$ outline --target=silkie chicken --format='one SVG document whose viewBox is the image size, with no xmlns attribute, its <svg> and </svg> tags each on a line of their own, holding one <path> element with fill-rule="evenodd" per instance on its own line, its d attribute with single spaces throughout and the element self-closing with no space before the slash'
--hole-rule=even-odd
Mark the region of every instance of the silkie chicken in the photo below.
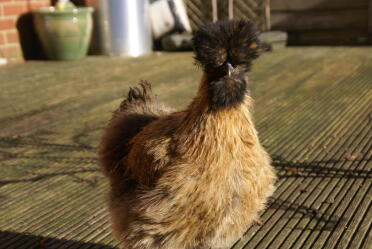
<svg viewBox="0 0 372 249">
<path fill-rule="evenodd" d="M 109 207 L 114 235 L 124 249 L 206 249 L 229 248 L 242 236 L 249 226 L 258 221 L 260 212 L 264 209 L 269 196 L 273 194 L 276 177 L 268 154 L 260 144 L 252 117 L 252 100 L 247 89 L 247 79 L 246 74 L 250 69 L 252 61 L 259 56 L 262 45 L 258 39 L 255 27 L 247 20 L 219 22 L 202 27 L 194 34 L 193 41 L 196 62 L 204 69 L 197 95 L 184 111 L 174 112 L 157 102 L 149 83 L 141 82 L 139 87 L 130 89 L 128 96 L 115 112 L 105 131 L 100 146 L 99 156 L 102 169 L 110 184 Z"/>
</svg>

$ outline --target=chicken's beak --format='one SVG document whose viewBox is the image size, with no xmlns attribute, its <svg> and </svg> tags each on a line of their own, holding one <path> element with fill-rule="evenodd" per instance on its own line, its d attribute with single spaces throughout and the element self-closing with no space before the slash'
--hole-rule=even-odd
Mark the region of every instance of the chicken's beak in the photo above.
<svg viewBox="0 0 372 249">
<path fill-rule="evenodd" d="M 227 66 L 228 76 L 231 77 L 231 73 L 232 74 L 234 70 L 233 66 L 229 63 L 227 63 Z"/>
</svg>

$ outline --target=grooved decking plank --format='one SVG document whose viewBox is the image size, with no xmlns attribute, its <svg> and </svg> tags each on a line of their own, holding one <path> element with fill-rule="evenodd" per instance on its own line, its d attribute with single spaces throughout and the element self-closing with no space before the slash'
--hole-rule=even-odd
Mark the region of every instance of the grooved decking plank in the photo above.
<svg viewBox="0 0 372 249">
<path fill-rule="evenodd" d="M 35 62 L 0 68 L 0 203 L 0 248 L 114 248 L 118 245 L 112 238 L 105 198 L 107 183 L 98 170 L 95 151 L 104 126 L 129 87 L 135 85 L 141 78 L 152 82 L 159 99 L 178 109 L 185 107 L 197 90 L 201 70 L 192 65 L 192 53 L 163 53 L 135 59 L 91 57 L 81 61 L 65 62 Z M 372 104 L 372 48 L 358 48 L 300 47 L 287 49 L 264 54 L 255 64 L 249 76 L 249 87 L 255 100 L 255 119 L 261 141 L 272 156 L 279 175 L 278 188 L 267 209 L 262 215 L 262 225 L 253 225 L 235 245 L 234 249 L 247 248 L 269 249 L 310 248 L 366 248 L 371 242 L 371 146 L 370 127 Z"/>
<path fill-rule="evenodd" d="M 331 180 L 316 178 L 309 187 L 304 185 L 302 189 L 307 191 L 302 195 L 307 195 L 305 203 L 304 201 L 302 205 L 311 207 L 315 211 L 321 211 L 324 204 L 328 202 L 326 197 L 331 191 L 331 187 L 334 181 L 335 180 Z M 293 241 L 299 240 L 298 236 L 302 233 L 306 233 L 306 229 L 309 229 L 307 224 L 311 219 L 312 213 L 309 218 L 309 216 L 305 214 L 302 214 L 303 218 L 302 219 L 293 217 L 293 219 L 288 221 L 287 225 L 285 226 L 293 229 L 283 230 L 279 232 L 283 234 L 287 232 L 287 234 L 280 236 L 283 240 L 285 238 L 286 240 L 279 243 L 278 238 L 272 243 L 280 245 L 285 248 L 289 248 Z M 297 227 L 303 227 L 304 230 L 302 231 Z M 319 154 L 318 159 L 322 160 L 320 156 Z M 336 146 L 331 144 L 331 147 Z M 301 246 L 298 248 L 302 248 Z"/>
<path fill-rule="evenodd" d="M 265 240 L 266 242 L 269 241 L 266 239 L 266 237 L 270 238 L 270 236 L 265 236 Z M 265 248 L 265 246 L 262 247 L 262 248 Z M 255 236 L 255 239 L 257 236 Z M 268 248 L 271 248 L 271 247 L 268 247 Z M 277 231 L 277 229 L 275 231 Z M 251 246 L 253 246 L 252 244 Z M 279 229 L 280 230 L 280 229 Z M 260 248 L 261 248 L 261 247 Z"/>
</svg>

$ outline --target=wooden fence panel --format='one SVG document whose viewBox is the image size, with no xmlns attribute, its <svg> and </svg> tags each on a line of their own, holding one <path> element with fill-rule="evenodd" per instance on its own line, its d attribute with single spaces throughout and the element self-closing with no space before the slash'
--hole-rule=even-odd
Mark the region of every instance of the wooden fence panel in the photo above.
<svg viewBox="0 0 372 249">
<path fill-rule="evenodd" d="M 212 14 L 212 2 L 209 0 L 186 0 L 185 3 L 187 8 L 187 12 L 189 17 L 192 29 L 194 30 L 201 26 L 202 25 L 207 23 L 212 22 L 213 17 Z"/>
<path fill-rule="evenodd" d="M 372 0 L 368 0 L 368 32 L 369 36 L 372 36 Z"/>
<path fill-rule="evenodd" d="M 246 19 L 250 20 L 256 24 L 260 29 L 265 30 L 267 29 L 268 25 L 266 22 L 265 9 L 265 1 L 269 0 L 233 0 L 233 17 L 237 19 Z M 213 22 L 212 4 L 212 0 L 185 0 L 189 18 L 193 29 L 194 30 L 202 25 Z M 229 15 L 229 0 L 217 0 L 218 13 L 218 20 L 228 19 Z"/>
<path fill-rule="evenodd" d="M 297 31 L 320 30 L 340 29 L 357 28 L 367 28 L 368 21 L 368 17 L 366 9 L 360 8 L 356 8 L 354 9 L 344 9 L 330 10 L 298 12 L 278 12 L 272 15 L 272 24 L 274 29 L 280 29 L 288 31 Z"/>
<path fill-rule="evenodd" d="M 367 6 L 367 0 L 271 0 L 271 9 L 274 11 L 296 11 L 303 10 L 301 11 L 312 10 L 321 10 L 325 9 L 332 10 L 330 9 L 351 8 L 359 8 Z"/>
<path fill-rule="evenodd" d="M 266 30 L 268 25 L 266 22 L 265 12 L 264 5 L 265 1 L 259 0 L 260 1 L 254 0 L 237 0 L 236 2 L 235 0 L 234 11 L 234 17 L 239 19 L 241 18 L 245 18 L 251 20 L 262 30 Z"/>
<path fill-rule="evenodd" d="M 271 12 L 271 25 L 273 30 L 280 30 L 287 31 L 289 44 L 304 45 L 315 44 L 319 45 L 323 44 L 326 45 L 335 44 L 339 45 L 360 44 L 364 44 L 371 43 L 372 23 L 371 13 L 368 13 L 368 9 L 372 10 L 372 0 L 280 0 L 271 0 L 270 4 Z M 370 32 L 368 37 L 368 28 Z"/>
</svg>

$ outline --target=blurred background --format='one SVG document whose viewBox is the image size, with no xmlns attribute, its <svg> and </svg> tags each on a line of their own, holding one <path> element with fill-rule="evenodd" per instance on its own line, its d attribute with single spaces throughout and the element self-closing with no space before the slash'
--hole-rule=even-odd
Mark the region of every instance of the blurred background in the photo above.
<svg viewBox="0 0 372 249">
<path fill-rule="evenodd" d="M 43 15 L 58 15 L 58 12 L 71 10 L 70 20 L 72 27 L 67 27 L 63 29 L 72 29 L 77 18 L 81 20 L 72 9 L 76 6 L 80 11 L 87 7 L 94 7 L 86 16 L 93 16 L 92 31 L 87 30 L 85 34 L 79 33 L 74 35 L 88 37 L 89 54 L 99 54 L 129 56 L 136 56 L 149 53 L 154 50 L 187 50 L 191 49 L 190 41 L 192 32 L 202 25 L 214 21 L 235 18 L 244 18 L 253 21 L 261 31 L 281 31 L 262 36 L 270 42 L 280 42 L 289 45 L 364 45 L 371 44 L 372 22 L 372 2 L 368 0 L 218 0 L 141 0 L 134 1 L 120 0 L 82 0 L 62 1 L 48 0 L 1 0 L 0 5 L 0 63 L 15 62 L 31 59 L 42 59 L 50 56 L 44 43 L 49 43 L 63 32 L 60 24 L 56 27 L 59 31 L 43 30 L 38 31 L 34 19 L 40 19 L 40 8 L 57 5 L 53 10 L 44 10 Z M 48 32 L 55 37 L 49 38 L 44 37 Z M 47 38 L 49 42 L 42 42 Z M 58 41 L 62 43 L 67 41 Z"/>
<path fill-rule="evenodd" d="M 251 20 L 262 32 L 260 37 L 271 51 L 262 54 L 249 73 L 249 89 L 255 103 L 254 117 L 260 140 L 271 156 L 279 178 L 275 194 L 262 216 L 262 225 L 253 225 L 232 249 L 370 249 L 372 236 L 372 163 L 372 46 L 372 0 L 108 0 L 0 0 L 0 66 L 0 112 L 0 249 L 42 249 L 46 248 L 117 249 L 117 242 L 112 238 L 106 202 L 107 181 L 103 177 L 97 163 L 97 149 L 103 130 L 129 90 L 141 80 L 149 80 L 160 102 L 179 110 L 186 108 L 197 91 L 202 70 L 194 65 L 191 43 L 192 34 L 201 25 L 220 20 L 245 18 Z"/>
</svg>

